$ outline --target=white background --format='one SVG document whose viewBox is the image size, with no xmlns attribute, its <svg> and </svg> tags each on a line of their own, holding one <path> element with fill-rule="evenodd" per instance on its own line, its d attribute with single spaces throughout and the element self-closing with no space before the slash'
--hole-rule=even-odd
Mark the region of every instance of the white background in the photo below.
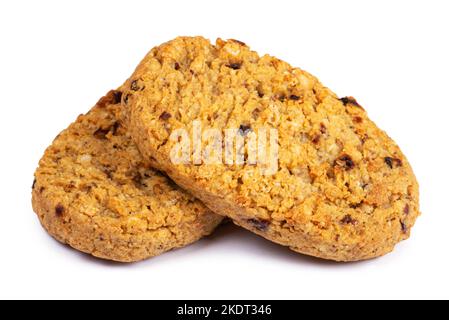
<svg viewBox="0 0 449 320">
<path fill-rule="evenodd" d="M 154 299 L 239 298 L 253 299 L 348 298 L 449 298 L 449 248 L 448 244 L 449 216 L 448 134 L 449 120 L 449 44 L 449 1 L 230 1 L 2 1 L 0 5 L 0 33 L 1 147 L 0 170 L 0 298 L 150 298 Z M 422 215 L 412 232 L 412 238 L 398 245 L 393 254 L 371 261 L 347 264 L 336 264 L 299 255 L 231 225 L 221 228 L 215 235 L 196 244 L 138 264 L 122 265 L 96 260 L 57 243 L 44 232 L 31 209 L 31 186 L 36 165 L 44 150 L 54 137 L 80 114 L 85 112 L 104 94 L 124 81 L 149 49 L 178 35 L 203 35 L 214 40 L 218 37 L 241 39 L 260 53 L 270 53 L 318 76 L 322 82 L 341 96 L 352 95 L 367 109 L 372 119 L 396 140 L 412 163 L 421 186 Z"/>
</svg>

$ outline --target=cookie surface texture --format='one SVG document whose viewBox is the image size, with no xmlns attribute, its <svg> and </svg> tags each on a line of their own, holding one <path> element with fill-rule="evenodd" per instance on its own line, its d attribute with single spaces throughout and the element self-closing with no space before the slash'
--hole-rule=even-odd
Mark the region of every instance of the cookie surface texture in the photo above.
<svg viewBox="0 0 449 320">
<path fill-rule="evenodd" d="M 79 116 L 77 120 L 59 135 L 45 152 L 36 171 L 32 194 L 33 207 L 43 226 L 54 238 L 79 250 L 97 257 L 122 262 L 131 262 L 145 259 L 175 248 L 190 244 L 211 233 L 223 218 L 214 214 L 200 202 L 177 187 L 170 179 L 148 166 L 118 120 L 121 91 L 110 91 L 88 114 Z"/>
<path fill-rule="evenodd" d="M 390 252 L 398 242 L 409 237 L 411 228 L 419 214 L 418 185 L 409 163 L 395 142 L 369 119 L 366 112 L 353 97 L 340 98 L 308 73 L 276 58 L 266 55 L 261 57 L 242 42 L 234 40 L 225 41 L 218 39 L 215 45 L 201 37 L 180 37 L 155 48 L 144 58 L 126 84 L 122 100 L 130 133 L 145 158 L 167 173 L 174 181 L 200 199 L 215 212 L 231 218 L 237 224 L 270 240 L 304 254 L 337 261 L 353 261 L 374 258 Z M 278 146 L 276 162 L 253 164 L 254 149 L 246 143 L 243 148 L 244 163 L 230 162 L 206 163 L 203 157 L 198 163 L 198 154 L 203 154 L 208 141 L 203 135 L 203 149 L 197 149 L 195 130 L 218 129 L 222 138 L 221 145 L 225 145 L 226 129 L 232 129 L 245 138 L 259 134 L 262 128 L 276 129 L 275 142 L 267 146 Z M 173 151 L 178 149 L 180 139 L 173 139 L 173 133 L 184 130 L 191 142 L 186 150 L 188 156 L 182 164 L 173 160 Z M 267 174 L 272 163 L 276 170 Z"/>
</svg>

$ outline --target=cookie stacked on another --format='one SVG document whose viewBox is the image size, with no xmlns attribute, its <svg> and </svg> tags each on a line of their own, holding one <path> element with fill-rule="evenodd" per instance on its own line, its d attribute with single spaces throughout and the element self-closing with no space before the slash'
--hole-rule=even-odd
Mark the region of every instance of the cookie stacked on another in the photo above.
<svg viewBox="0 0 449 320">
<path fill-rule="evenodd" d="M 200 202 L 182 190 L 163 174 L 153 169 L 143 160 L 136 147 L 126 133 L 119 119 L 121 90 L 108 92 L 86 115 L 82 115 L 56 138 L 46 151 L 39 164 L 33 185 L 32 198 L 33 207 L 43 226 L 54 238 L 79 250 L 97 257 L 122 262 L 139 261 L 194 242 L 211 233 L 223 218 L 213 213 Z"/>
<path fill-rule="evenodd" d="M 410 230 L 419 214 L 418 184 L 409 163 L 397 145 L 369 119 L 364 109 L 352 98 L 339 98 L 310 74 L 271 56 L 260 56 L 239 40 L 219 41 L 214 45 L 202 37 L 180 37 L 155 48 L 144 58 L 126 84 L 122 99 L 130 134 L 145 158 L 167 174 L 178 184 L 193 194 L 215 212 L 232 219 L 235 223 L 264 237 L 298 252 L 322 258 L 340 261 L 354 261 L 378 257 L 391 251 L 397 243 L 409 237 Z M 187 147 L 188 158 L 182 163 L 174 162 L 172 156 L 179 143 L 172 135 L 180 130 L 186 130 L 188 137 L 195 137 L 195 123 L 202 128 L 213 128 L 225 136 L 228 129 L 237 129 L 241 136 L 257 135 L 262 128 L 275 128 L 277 136 L 275 142 L 279 149 L 274 172 L 265 174 L 261 165 L 249 161 L 250 146 L 244 148 L 245 162 L 241 165 L 221 162 L 212 164 L 195 160 L 197 149 Z"/>
</svg>

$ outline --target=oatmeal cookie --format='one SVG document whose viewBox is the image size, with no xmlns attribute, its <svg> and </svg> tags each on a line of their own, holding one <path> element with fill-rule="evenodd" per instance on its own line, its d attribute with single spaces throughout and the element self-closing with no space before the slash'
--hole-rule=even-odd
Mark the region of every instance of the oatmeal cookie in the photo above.
<svg viewBox="0 0 449 320">
<path fill-rule="evenodd" d="M 32 205 L 43 226 L 54 238 L 79 250 L 100 258 L 124 262 L 130 262 L 145 259 L 175 248 L 187 245 L 212 232 L 222 219 L 208 209 L 199 201 L 180 189 L 168 178 L 161 173 L 151 168 L 143 159 L 116 116 L 119 112 L 121 91 L 111 91 L 97 103 L 89 113 L 79 116 L 77 120 L 59 135 L 45 152 L 36 171 L 32 191 Z"/>
<path fill-rule="evenodd" d="M 391 251 L 398 242 L 407 239 L 419 213 L 418 184 L 409 163 L 395 142 L 369 119 L 363 107 L 352 97 L 340 98 L 310 74 L 283 61 L 267 55 L 261 57 L 240 41 L 218 39 L 215 45 L 201 37 L 180 37 L 151 50 L 125 85 L 122 103 L 131 135 L 146 159 L 165 172 L 178 184 L 200 199 L 214 212 L 231 218 L 237 224 L 270 240 L 304 254 L 339 261 L 354 261 L 378 257 Z M 194 162 L 197 149 L 190 145 L 188 162 L 178 163 L 172 161 L 171 153 L 180 141 L 170 138 L 177 129 L 187 130 L 189 137 L 193 137 L 194 120 L 204 128 L 216 128 L 225 136 L 225 129 L 237 128 L 239 134 L 246 137 L 266 127 L 277 130 L 278 157 L 275 164 L 276 170 L 271 174 L 263 173 L 263 165 L 250 162 L 248 144 L 244 148 L 245 164 Z"/>
</svg>

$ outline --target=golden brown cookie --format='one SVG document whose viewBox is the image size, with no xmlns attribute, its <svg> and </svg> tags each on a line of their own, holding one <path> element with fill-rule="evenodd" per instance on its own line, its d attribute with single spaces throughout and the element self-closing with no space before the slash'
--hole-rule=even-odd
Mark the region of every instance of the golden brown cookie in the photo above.
<svg viewBox="0 0 449 320">
<path fill-rule="evenodd" d="M 77 120 L 59 135 L 45 153 L 35 174 L 32 193 L 33 207 L 43 226 L 54 238 L 79 250 L 100 258 L 124 262 L 130 262 L 145 259 L 175 248 L 187 245 L 212 232 L 222 219 L 205 207 L 202 203 L 183 191 L 164 175 L 154 170 L 143 161 L 135 145 L 131 142 L 117 117 L 121 91 L 111 91 L 97 103 L 88 114 L 79 116 Z"/>
<path fill-rule="evenodd" d="M 145 157 L 170 176 L 178 184 L 191 192 L 215 212 L 232 218 L 234 222 L 268 239 L 304 254 L 340 261 L 356 261 L 381 256 L 391 251 L 398 242 L 409 237 L 410 230 L 419 214 L 418 185 L 409 163 L 396 144 L 368 118 L 367 114 L 354 98 L 339 98 L 310 74 L 268 55 L 261 57 L 242 42 L 217 40 L 216 46 L 202 37 L 181 37 L 153 49 L 142 61 L 126 84 L 122 100 L 131 135 Z M 189 161 L 181 163 L 173 162 L 173 150 L 178 150 L 181 138 L 173 139 L 173 134 L 184 129 L 193 140 L 194 121 L 204 129 L 215 127 L 225 138 L 227 129 L 233 129 L 246 139 L 259 134 L 263 128 L 275 129 L 278 137 L 268 146 L 278 147 L 278 156 L 273 166 L 255 162 L 249 156 L 254 147 L 247 145 L 239 153 L 244 155 L 245 164 L 214 163 L 209 165 L 202 157 L 198 163 L 198 151 L 193 142 L 187 152 Z M 273 167 L 274 171 L 269 175 L 263 170 Z"/>
</svg>

